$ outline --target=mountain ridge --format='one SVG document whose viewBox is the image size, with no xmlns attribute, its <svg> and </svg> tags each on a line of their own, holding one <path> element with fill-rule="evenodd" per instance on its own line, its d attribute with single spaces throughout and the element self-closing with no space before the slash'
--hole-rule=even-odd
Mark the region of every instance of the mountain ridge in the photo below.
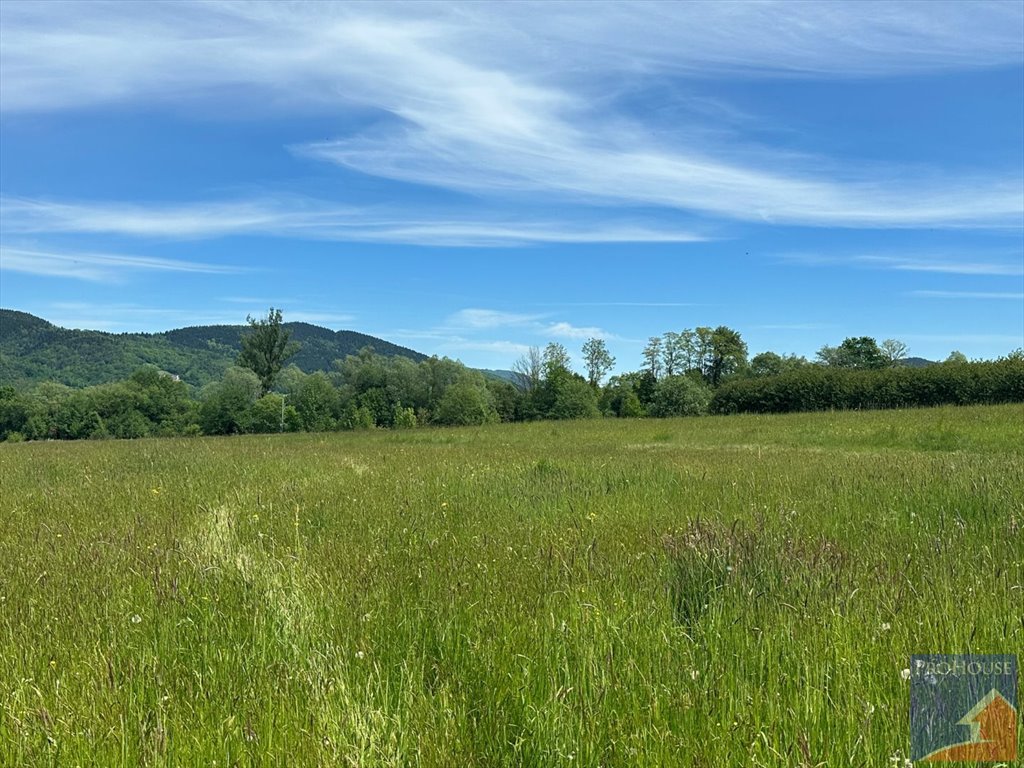
<svg viewBox="0 0 1024 768">
<path fill-rule="evenodd" d="M 70 386 L 88 386 L 125 378 L 142 365 L 153 364 L 195 386 L 201 386 L 219 377 L 236 360 L 242 335 L 249 329 L 247 325 L 197 325 L 153 333 L 114 333 L 103 331 L 64 328 L 33 314 L 17 310 L 0 308 L 0 384 L 23 387 L 46 381 L 53 381 Z M 307 323 L 291 322 L 284 324 L 301 346 L 289 362 L 306 372 L 330 369 L 333 362 L 368 346 L 385 357 L 404 356 L 418 362 L 429 358 L 425 354 L 370 335 L 348 330 L 337 331 Z"/>
</svg>

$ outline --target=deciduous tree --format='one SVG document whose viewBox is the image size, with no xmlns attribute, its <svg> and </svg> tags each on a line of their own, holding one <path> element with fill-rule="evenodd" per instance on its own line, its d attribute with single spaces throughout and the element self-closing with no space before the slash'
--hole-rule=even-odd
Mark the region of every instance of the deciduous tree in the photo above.
<svg viewBox="0 0 1024 768">
<path fill-rule="evenodd" d="M 651 374 L 655 378 L 660 377 L 662 370 L 662 359 L 663 345 L 662 338 L 657 336 L 651 336 L 643 352 L 644 366 Z"/>
<path fill-rule="evenodd" d="M 601 381 L 614 366 L 616 360 L 608 351 L 604 339 L 591 338 L 583 345 L 582 350 L 590 384 L 597 388 Z"/>
<path fill-rule="evenodd" d="M 283 327 L 281 310 L 271 307 L 266 318 L 254 318 L 248 315 L 247 320 L 251 331 L 241 338 L 242 350 L 238 358 L 238 364 L 251 370 L 259 377 L 262 395 L 270 391 L 286 360 L 296 353 L 299 347 L 297 343 L 290 341 L 291 332 Z"/>
</svg>

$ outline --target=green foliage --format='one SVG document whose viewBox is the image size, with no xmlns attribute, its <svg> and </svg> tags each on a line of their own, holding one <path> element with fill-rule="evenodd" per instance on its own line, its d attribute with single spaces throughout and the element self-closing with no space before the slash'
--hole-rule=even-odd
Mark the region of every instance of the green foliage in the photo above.
<svg viewBox="0 0 1024 768">
<path fill-rule="evenodd" d="M 725 378 L 742 370 L 747 361 L 747 346 L 738 332 L 725 326 L 719 326 L 710 333 L 710 352 L 705 371 L 705 378 L 712 387 L 718 387 Z"/>
<path fill-rule="evenodd" d="M 445 425 L 479 425 L 499 420 L 491 400 L 489 390 L 481 384 L 467 379 L 450 386 L 440 400 L 434 413 L 434 423 Z"/>
<path fill-rule="evenodd" d="M 663 367 L 662 359 L 663 351 L 663 341 L 661 337 L 655 336 L 651 336 L 643 351 L 644 369 L 648 372 L 656 379 L 660 377 Z"/>
<path fill-rule="evenodd" d="M 330 431 L 336 428 L 340 404 L 338 392 L 326 374 L 319 372 L 306 376 L 299 389 L 292 397 L 302 430 L 314 432 Z"/>
<path fill-rule="evenodd" d="M 526 399 L 520 389 L 506 381 L 499 381 L 492 379 L 487 379 L 486 385 L 490 393 L 491 399 L 500 421 L 509 422 L 524 420 Z"/>
<path fill-rule="evenodd" d="M 604 414 L 621 418 L 638 418 L 646 415 L 646 411 L 640 400 L 637 390 L 642 374 L 636 373 L 629 373 L 612 377 L 602 392 L 600 403 L 600 409 Z"/>
<path fill-rule="evenodd" d="M 595 388 L 599 386 L 601 381 L 615 365 L 615 359 L 608 351 L 604 339 L 591 338 L 583 345 L 582 352 L 589 382 Z"/>
<path fill-rule="evenodd" d="M 285 361 L 298 351 L 299 344 L 290 340 L 291 332 L 284 327 L 281 310 L 271 307 L 266 318 L 247 317 L 247 322 L 251 331 L 241 337 L 241 350 L 236 364 L 249 368 L 259 377 L 263 394 L 268 393 L 273 387 L 276 379 L 283 367 Z"/>
<path fill-rule="evenodd" d="M 239 431 L 247 433 L 269 433 L 287 431 L 297 431 L 303 428 L 301 417 L 294 406 L 286 405 L 286 398 L 276 393 L 270 393 L 259 398 L 244 412 L 239 421 Z"/>
<path fill-rule="evenodd" d="M 415 413 L 413 409 L 408 407 L 403 407 L 396 405 L 393 420 L 393 429 L 411 429 L 416 427 L 418 422 Z"/>
<path fill-rule="evenodd" d="M 556 419 L 570 419 L 591 418 L 599 415 L 597 404 L 597 396 L 592 386 L 577 375 L 558 379 L 554 386 L 554 396 L 552 405 L 549 411 L 545 414 L 547 418 Z"/>
<path fill-rule="evenodd" d="M 769 351 L 760 353 L 751 359 L 748 370 L 749 375 L 756 377 L 775 376 L 805 367 L 811 364 L 804 357 L 793 355 L 782 355 Z"/>
<path fill-rule="evenodd" d="M 546 378 L 551 378 L 559 375 L 563 372 L 567 372 L 571 370 L 571 359 L 569 353 L 563 345 L 555 342 L 547 344 L 543 354 L 543 376 Z"/>
<path fill-rule="evenodd" d="M 195 420 L 196 405 L 191 399 L 187 385 L 150 366 L 141 368 L 125 381 L 76 390 L 52 383 L 41 384 L 28 392 L 19 393 L 9 387 L 0 389 L 0 439 L 12 432 L 18 432 L 31 439 L 98 439 L 107 437 L 126 438 L 181 434 L 186 427 Z"/>
<path fill-rule="evenodd" d="M 716 387 L 729 377 L 744 371 L 747 365 L 747 346 L 738 332 L 726 326 L 714 328 L 706 327 L 666 333 L 661 337 L 650 337 L 643 351 L 643 370 L 654 380 L 667 376 L 693 374 L 700 375 L 711 386 Z M 649 404 L 653 395 L 653 383 L 647 383 L 644 392 L 637 392 L 642 404 Z"/>
<path fill-rule="evenodd" d="M 691 416 L 707 414 L 711 393 L 707 386 L 691 377 L 683 375 L 665 376 L 657 383 L 650 415 L 658 417 Z"/>
<path fill-rule="evenodd" d="M 242 433 L 249 424 L 249 410 L 261 395 L 262 385 L 258 376 L 249 369 L 234 367 L 228 369 L 222 380 L 204 388 L 199 413 L 199 424 L 205 434 L 229 434 Z"/>
<path fill-rule="evenodd" d="M 969 363 L 949 363 L 921 368 L 902 367 L 869 369 L 811 366 L 779 376 L 733 381 L 720 388 L 713 397 L 710 410 L 717 413 L 753 412 L 768 413 L 838 409 L 861 409 L 922 407 L 949 404 L 960 405 L 1024 401 L 1024 361 L 1005 358 L 997 361 Z"/>
<path fill-rule="evenodd" d="M 873 337 L 850 337 L 846 339 L 837 347 L 823 346 L 818 353 L 818 360 L 824 365 L 835 368 L 862 369 L 873 369 L 885 367 L 888 363 L 885 355 Z"/>
</svg>

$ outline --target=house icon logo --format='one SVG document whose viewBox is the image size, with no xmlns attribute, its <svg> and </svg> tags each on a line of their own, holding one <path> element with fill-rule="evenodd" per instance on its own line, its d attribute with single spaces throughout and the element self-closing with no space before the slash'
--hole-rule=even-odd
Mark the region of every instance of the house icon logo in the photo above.
<svg viewBox="0 0 1024 768">
<path fill-rule="evenodd" d="M 1018 751 L 1017 658 L 1011 655 L 923 655 L 911 657 L 911 756 L 913 760 L 925 762 L 1003 762 L 1016 760 Z"/>
</svg>

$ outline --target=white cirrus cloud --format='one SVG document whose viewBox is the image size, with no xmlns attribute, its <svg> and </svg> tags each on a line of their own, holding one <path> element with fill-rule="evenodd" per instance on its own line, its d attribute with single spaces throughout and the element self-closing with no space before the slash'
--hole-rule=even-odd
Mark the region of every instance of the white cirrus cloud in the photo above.
<svg viewBox="0 0 1024 768">
<path fill-rule="evenodd" d="M 208 274 L 233 274 L 244 270 L 234 267 L 188 261 L 144 256 L 117 254 L 71 252 L 0 246 L 0 270 L 11 271 L 43 276 L 70 278 L 97 282 L 104 281 L 114 281 L 124 278 L 127 273 L 148 272 L 178 272 Z"/>
<path fill-rule="evenodd" d="M 538 331 L 539 333 L 558 338 L 577 340 L 583 340 L 592 338 L 607 339 L 612 339 L 617 337 L 613 334 L 601 328 L 593 326 L 575 326 L 567 322 L 557 322 L 546 326 Z"/>
<path fill-rule="evenodd" d="M 464 211 L 455 219 L 450 212 L 432 218 L 406 211 L 345 206 L 291 196 L 278 199 L 269 198 L 170 205 L 166 204 L 83 203 L 7 197 L 0 199 L 0 231 L 10 235 L 37 235 L 67 233 L 162 239 L 205 239 L 242 235 L 264 235 L 314 240 L 399 243 L 451 247 L 508 246 L 543 243 L 585 243 L 618 242 L 683 243 L 708 240 L 707 236 L 679 226 L 654 221 L 618 220 L 606 216 L 593 221 L 572 212 L 561 219 L 496 218 L 486 213 Z"/>
<path fill-rule="evenodd" d="M 1003 252 L 986 254 L 973 252 L 957 254 L 939 253 L 931 255 L 909 254 L 838 254 L 824 255 L 813 253 L 784 254 L 781 258 L 784 262 L 812 266 L 848 265 L 885 270 L 985 276 L 1024 276 L 1024 259 L 1019 255 L 1009 255 Z"/>
<path fill-rule="evenodd" d="M 460 328 L 485 329 L 514 326 L 528 326 L 535 325 L 544 315 L 508 312 L 488 309 L 466 308 L 453 313 L 447 320 L 448 325 Z"/>
<path fill-rule="evenodd" d="M 547 321 L 548 314 L 539 314 L 503 311 L 490 309 L 468 308 L 459 310 L 448 317 L 443 327 L 456 330 L 486 330 L 498 328 L 514 329 L 540 337 L 564 339 L 587 339 L 591 338 L 614 339 L 616 335 L 596 326 L 577 326 L 565 321 Z"/>
<path fill-rule="evenodd" d="M 59 110 L 105 104 L 173 104 L 216 114 L 243 100 L 253 110 L 370 114 L 372 127 L 316 141 L 299 141 L 294 152 L 371 175 L 499 198 L 544 199 L 560 204 L 649 207 L 743 221 L 842 227 L 1020 227 L 1024 199 L 1019 166 L 973 173 L 942 172 L 942 157 L 930 171 L 843 163 L 756 145 L 709 140 L 706 120 L 673 132 L 654 131 L 648 119 L 618 105 L 617 97 L 662 76 L 703 82 L 716 77 L 862 78 L 1022 64 L 1024 9 L 1020 3 L 819 2 L 675 3 L 515 3 L 476 5 L 460 3 L 290 4 L 237 2 L 27 3 L 0 3 L 0 86 L 6 113 Z M 507 233 L 477 232 L 478 223 L 451 222 L 446 233 L 424 221 L 403 227 L 395 220 L 378 237 L 486 242 L 515 240 Z M 562 230 L 540 226 L 518 233 L 526 242 L 559 239 Z M 373 240 L 375 227 L 355 226 L 349 232 Z M 186 217 L 169 223 L 179 231 L 197 227 Z M 340 236 L 346 224 L 320 229 Z"/>
</svg>

